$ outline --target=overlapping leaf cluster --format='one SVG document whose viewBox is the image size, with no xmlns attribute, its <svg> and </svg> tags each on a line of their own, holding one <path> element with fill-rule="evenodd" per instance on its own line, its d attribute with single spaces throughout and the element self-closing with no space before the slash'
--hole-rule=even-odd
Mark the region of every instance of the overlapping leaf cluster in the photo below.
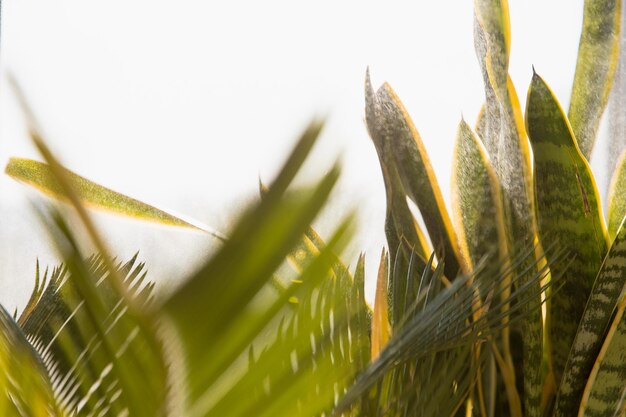
<svg viewBox="0 0 626 417">
<path fill-rule="evenodd" d="M 494 308 L 489 291 L 476 290 L 476 311 L 465 319 L 472 324 L 480 321 L 487 307 L 501 310 L 499 331 L 464 353 L 465 363 L 454 375 L 470 374 L 467 385 L 434 372 L 437 384 L 452 382 L 447 393 L 431 400 L 451 403 L 463 389 L 462 412 L 487 416 L 525 416 L 622 415 L 626 410 L 626 357 L 615 352 L 623 348 L 623 304 L 626 273 L 623 255 L 624 184 L 623 157 L 617 162 L 609 194 L 609 227 L 607 231 L 596 183 L 588 162 L 617 69 L 622 9 L 621 1 L 585 1 L 582 33 L 569 114 L 565 113 L 544 80 L 535 73 L 528 91 L 525 115 L 508 72 L 511 37 L 507 2 L 502 0 L 475 0 L 475 46 L 485 85 L 485 102 L 474 130 L 463 120 L 459 123 L 452 175 L 452 220 L 445 207 L 424 146 L 402 103 L 387 83 L 375 92 L 366 76 L 366 115 L 369 132 L 379 156 L 387 193 L 387 236 L 393 262 L 389 284 L 389 321 L 393 337 L 406 331 L 404 294 L 419 281 L 408 266 L 430 253 L 423 232 L 407 207 L 407 198 L 413 201 L 419 210 L 438 261 L 445 263 L 444 281 L 454 283 L 458 274 L 472 274 L 480 264 L 494 275 L 494 287 L 501 288 L 501 302 Z M 424 361 L 418 361 L 412 372 L 393 376 L 386 388 L 399 406 L 389 415 L 451 415 L 452 411 L 413 413 L 419 407 L 422 378 L 417 370 Z M 614 113 L 624 112 L 623 88 L 617 89 L 612 99 Z M 529 299 L 523 302 L 506 298 L 524 287 Z M 558 262 L 561 252 L 541 249 L 554 246 L 567 253 L 569 262 Z M 403 393 L 407 386 L 420 387 L 412 400 Z M 530 256 L 520 256 L 535 243 L 536 251 Z M 536 278 L 546 269 L 550 272 L 541 281 Z M 546 294 L 542 290 L 542 283 L 552 283 Z M 448 357 L 440 361 L 452 365 L 454 360 Z M 541 306 L 544 298 L 548 300 L 543 313 Z"/>
<path fill-rule="evenodd" d="M 622 416 L 626 414 L 626 230 L 626 154 L 622 113 L 626 106 L 620 26 L 626 14 L 620 0 L 585 0 L 582 35 L 568 115 L 542 77 L 534 73 L 523 112 L 508 70 L 511 36 L 507 0 L 475 0 L 475 47 L 485 86 L 485 103 L 475 127 L 460 121 L 453 155 L 451 212 L 447 209 L 422 140 L 398 96 L 388 84 L 374 91 L 368 72 L 365 85 L 366 123 L 377 153 L 386 190 L 387 211 L 385 225 L 388 247 L 381 255 L 373 310 L 365 303 L 363 254 L 352 271 L 339 260 L 352 228 L 351 216 L 341 222 L 325 243 L 310 226 L 323 207 L 340 173 L 337 164 L 312 186 L 294 190 L 289 186 L 315 143 L 322 125 L 315 121 L 305 131 L 274 181 L 261 189 L 261 198 L 244 212 L 228 235 L 177 217 L 92 182 L 62 167 L 47 148 L 32 114 L 25 105 L 33 139 L 47 163 L 11 158 L 5 172 L 51 196 L 72 205 L 99 254 L 87 258 L 59 210 L 46 208 L 40 211 L 64 264 L 41 273 L 38 265 L 34 292 L 19 317 L 0 309 L 0 415 L 15 416 L 462 416 Z M 220 240 L 220 246 L 191 277 L 180 277 L 180 284 L 170 293 L 157 292 L 135 257 L 124 264 L 111 258 L 84 206 L 100 208 L 141 219 L 208 232 Z M 609 192 L 607 228 L 589 160 L 607 102 L 611 102 L 614 166 Z M 422 223 L 415 216 L 409 205 L 417 206 Z"/>
</svg>

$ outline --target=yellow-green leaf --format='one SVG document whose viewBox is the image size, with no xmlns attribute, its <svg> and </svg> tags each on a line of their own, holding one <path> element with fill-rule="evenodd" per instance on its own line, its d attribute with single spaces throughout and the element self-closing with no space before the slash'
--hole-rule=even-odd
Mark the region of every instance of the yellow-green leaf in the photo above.
<svg viewBox="0 0 626 417">
<path fill-rule="evenodd" d="M 613 81 L 618 59 L 620 26 L 621 18 L 621 0 L 585 0 L 584 6 L 583 25 L 580 40 L 577 62 L 568 115 L 574 135 L 585 158 L 589 160 L 594 144 L 600 119 L 606 106 Z"/>
<path fill-rule="evenodd" d="M 551 268 L 554 276 L 563 276 L 563 286 L 552 298 L 549 306 L 551 319 L 548 327 L 553 359 L 553 369 L 556 381 L 560 381 L 566 361 L 595 278 L 607 250 L 606 232 L 595 181 L 589 166 L 577 145 L 569 123 L 555 96 L 543 80 L 535 73 L 528 92 L 526 116 L 527 130 L 533 149 L 534 160 L 536 204 L 540 239 L 544 245 L 555 242 L 569 251 L 573 258 L 572 263 L 563 271 L 561 265 L 556 264 Z"/>
<path fill-rule="evenodd" d="M 594 365 L 586 386 L 578 416 L 623 416 L 626 412 L 626 403 L 625 399 L 626 393 L 626 316 L 625 312 L 626 306 L 626 293 L 622 298 L 618 306 L 617 312 Z"/>
<path fill-rule="evenodd" d="M 459 236 L 459 243 L 462 251 L 468 259 L 468 264 L 472 267 L 484 258 L 488 256 L 491 260 L 508 258 L 508 249 L 504 226 L 504 216 L 499 184 L 483 145 L 464 120 L 459 125 L 453 157 L 452 186 L 452 213 Z"/>
<path fill-rule="evenodd" d="M 484 113 L 479 120 L 479 136 L 484 143 L 491 162 L 499 179 L 502 192 L 507 240 L 512 257 L 519 256 L 528 247 L 535 244 L 537 232 L 533 195 L 529 144 L 524 127 L 520 103 L 516 91 L 508 73 L 510 46 L 510 23 L 508 2 L 504 0 L 475 0 L 475 47 L 483 75 L 486 101 Z M 541 414 L 540 405 L 542 378 L 540 364 L 542 360 L 542 320 L 540 312 L 525 307 L 520 330 L 521 334 L 523 359 L 515 362 L 516 372 L 523 373 L 524 389 L 524 408 L 527 416 L 537 417 Z M 516 267 L 514 272 L 520 275 L 520 285 L 524 285 L 537 270 L 538 263 L 532 263 L 536 260 L 525 257 L 526 261 Z"/>
<path fill-rule="evenodd" d="M 27 340 L 15 321 L 11 317 L 0 305 L 0 414 L 4 416 L 18 416 L 25 415 L 37 417 L 62 416 L 61 412 L 53 394 L 53 389 L 41 360 Z"/>
<path fill-rule="evenodd" d="M 581 399 L 586 382 L 603 342 L 603 338 L 626 282 L 626 227 L 622 224 L 596 278 L 573 344 L 569 355 L 558 393 L 554 416 L 565 417 L 574 415 Z"/>
<path fill-rule="evenodd" d="M 384 347 L 388 342 L 390 338 L 390 327 L 388 315 L 388 292 L 387 288 L 388 284 L 388 257 L 385 251 L 383 250 L 380 261 L 377 279 L 375 301 L 373 313 L 371 337 L 371 357 L 372 361 L 376 359 Z"/>
<path fill-rule="evenodd" d="M 618 229 L 626 215 L 626 151 L 624 151 L 619 158 L 609 186 L 608 201 L 608 232 L 611 239 L 615 238 Z"/>
<path fill-rule="evenodd" d="M 218 232 L 190 223 L 164 211 L 95 183 L 70 171 L 65 169 L 64 172 L 74 191 L 85 205 L 91 207 L 130 217 L 165 225 L 189 228 L 204 231 L 222 240 L 225 238 Z M 32 186 L 48 196 L 64 201 L 66 200 L 65 193 L 59 183 L 55 178 L 47 164 L 29 159 L 19 158 L 11 158 L 6 167 L 5 172 L 14 179 Z"/>
</svg>

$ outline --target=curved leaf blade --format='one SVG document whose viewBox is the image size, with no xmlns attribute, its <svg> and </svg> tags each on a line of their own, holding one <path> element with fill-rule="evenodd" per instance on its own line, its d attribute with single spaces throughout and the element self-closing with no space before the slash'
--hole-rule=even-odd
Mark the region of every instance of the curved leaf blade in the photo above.
<svg viewBox="0 0 626 417">
<path fill-rule="evenodd" d="M 374 142 L 384 144 L 382 162 L 388 158 L 393 160 L 406 195 L 414 201 L 420 211 L 439 260 L 445 263 L 445 275 L 453 280 L 460 271 L 467 271 L 459 252 L 455 232 L 453 228 L 424 145 L 404 106 L 389 84 L 385 83 L 375 94 L 371 88 L 366 91 L 366 109 L 368 128 Z"/>
</svg>

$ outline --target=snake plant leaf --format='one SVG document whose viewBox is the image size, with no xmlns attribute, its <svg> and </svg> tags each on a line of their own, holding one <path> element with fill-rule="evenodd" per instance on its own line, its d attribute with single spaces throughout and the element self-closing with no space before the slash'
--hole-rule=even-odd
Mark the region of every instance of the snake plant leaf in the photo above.
<svg viewBox="0 0 626 417">
<path fill-rule="evenodd" d="M 609 94 L 608 107 L 609 125 L 608 162 L 606 168 L 606 177 L 611 178 L 614 174 L 619 158 L 626 149 L 626 110 L 626 70 L 626 29 L 626 7 L 621 6 L 621 15 L 619 49 L 619 56 L 612 89 Z"/>
<path fill-rule="evenodd" d="M 568 121 L 556 98 L 545 82 L 535 72 L 528 92 L 526 116 L 527 131 L 533 148 L 535 176 L 534 174 L 539 234 L 543 243 L 555 240 L 576 257 L 565 272 L 556 267 L 551 272 L 558 275 L 564 273 L 565 280 L 563 287 L 551 300 L 549 308 L 551 318 L 548 329 L 552 349 L 553 369 L 556 381 L 560 381 L 566 361 L 595 278 L 607 250 L 607 236 L 596 185 L 589 165 L 579 149 Z"/>
<path fill-rule="evenodd" d="M 445 263 L 445 275 L 453 280 L 459 271 L 468 270 L 462 263 L 454 231 L 430 162 L 422 141 L 407 112 L 396 94 L 386 82 L 375 94 L 370 83 L 366 80 L 366 110 L 368 129 L 375 143 L 381 144 L 381 165 L 389 166 L 388 161 L 392 159 L 407 196 L 415 202 L 421 213 L 431 241 L 440 260 Z"/>
<path fill-rule="evenodd" d="M 407 320 L 396 330 L 379 356 L 358 377 L 356 382 L 340 402 L 334 415 L 346 410 L 374 387 L 387 384 L 391 388 L 373 397 L 380 412 L 371 415 L 384 415 L 392 409 L 396 415 L 413 415 L 410 410 L 418 410 L 417 415 L 449 415 L 458 410 L 467 399 L 476 377 L 475 371 L 480 368 L 486 359 L 482 354 L 472 369 L 469 365 L 472 360 L 474 343 L 481 344 L 502 330 L 502 307 L 506 304 L 515 304 L 520 312 L 522 304 L 532 302 L 535 309 L 540 307 L 533 300 L 540 299 L 533 284 L 545 277 L 545 272 L 536 274 L 526 287 L 514 286 L 515 282 L 509 282 L 510 296 L 503 300 L 500 296 L 491 297 L 480 315 L 476 316 L 476 294 L 494 292 L 503 279 L 498 267 L 495 272 L 477 268 L 470 277 L 466 276 L 446 284 L 440 263 L 434 271 L 429 266 L 425 268 L 417 299 Z M 534 252 L 528 249 L 524 256 L 534 258 Z M 411 365 L 405 374 L 401 372 L 407 364 Z M 439 292 L 435 291 L 435 286 L 443 286 Z M 524 262 L 516 258 L 515 263 Z M 486 354 L 488 348 L 481 351 Z M 558 261 L 555 255 L 554 262 Z"/>
<path fill-rule="evenodd" d="M 399 175 L 391 147 L 391 142 L 384 139 L 384 134 L 381 130 L 381 126 L 377 121 L 377 116 L 380 112 L 379 105 L 372 87 L 368 69 L 366 73 L 365 88 L 367 126 L 378 156 L 385 186 L 386 196 L 386 209 L 385 230 L 389 251 L 389 260 L 398 267 L 394 269 L 395 273 L 390 276 L 389 288 L 390 320 L 394 326 L 401 320 L 405 310 L 404 295 L 406 291 L 413 283 L 408 282 L 408 262 L 413 252 L 425 260 L 432 251 L 421 229 L 408 206 L 406 193 Z M 410 249 L 408 254 L 404 249 L 407 245 Z"/>
<path fill-rule="evenodd" d="M 626 379 L 626 313 L 626 295 L 622 295 L 616 314 L 594 365 L 586 386 L 578 415 L 583 416 L 623 416 L 626 411 L 626 387 L 624 383 Z"/>
<path fill-rule="evenodd" d="M 499 258 L 502 262 L 508 258 L 508 244 L 506 240 L 502 202 L 499 183 L 483 145 L 465 121 L 460 121 L 453 156 L 452 187 L 452 196 L 453 216 L 459 235 L 460 247 L 467 257 L 472 268 L 484 258 Z"/>
<path fill-rule="evenodd" d="M 64 172 L 67 179 L 82 202 L 87 206 L 126 216 L 170 226 L 176 226 L 204 231 L 222 240 L 225 238 L 218 232 L 204 226 L 198 226 L 159 209 L 95 183 L 70 171 L 65 169 Z M 48 164 L 24 158 L 11 158 L 6 166 L 5 171 L 10 177 L 27 184 L 37 189 L 41 192 L 53 198 L 66 201 L 65 192 L 53 175 Z"/>
<path fill-rule="evenodd" d="M 616 166 L 613 176 L 610 183 L 608 197 L 607 195 L 608 205 L 608 231 L 610 239 L 614 239 L 621 224 L 626 214 L 626 150 L 624 150 L 618 160 Z"/>
<path fill-rule="evenodd" d="M 390 326 L 388 316 L 388 307 L 387 303 L 388 299 L 388 254 L 383 250 L 381 256 L 377 278 L 375 301 L 373 313 L 371 337 L 371 356 L 372 360 L 376 359 L 384 347 L 388 343 L 390 336 Z"/>
<path fill-rule="evenodd" d="M 490 162 L 483 145 L 465 121 L 460 121 L 453 157 L 452 192 L 453 218 L 456 222 L 461 249 L 469 259 L 469 263 L 472 267 L 487 259 L 486 268 L 503 268 L 503 272 L 510 269 L 509 254 L 499 182 Z M 507 368 L 503 372 L 514 374 L 512 356 L 510 346 L 510 329 L 505 325 L 499 349 L 501 356 L 505 359 L 498 364 Z M 507 388 L 508 393 L 517 392 L 513 377 L 501 382 L 512 385 Z M 511 274 L 503 274 L 502 286 L 510 286 Z M 503 317 L 503 324 L 509 320 L 506 313 Z M 505 305 L 503 311 L 509 310 L 509 306 Z M 484 300 L 487 294 L 481 294 Z M 506 292 L 501 295 L 507 297 Z M 505 396 L 501 395 L 503 402 Z M 475 404 L 483 403 L 479 401 Z"/>
<path fill-rule="evenodd" d="M 584 4 L 583 25 L 580 40 L 576 67 L 568 115 L 574 135 L 583 156 L 589 161 L 593 149 L 600 120 L 605 108 L 613 82 L 618 60 L 621 16 L 621 0 L 585 0 Z"/>
<path fill-rule="evenodd" d="M 571 350 L 567 362 L 558 393 L 554 415 L 558 417 L 574 415 L 580 402 L 587 379 L 592 370 L 595 360 L 602 345 L 605 333 L 610 324 L 612 316 L 626 282 L 626 228 L 623 223 L 603 263 L 595 280 L 591 294 L 587 303 Z"/>
<path fill-rule="evenodd" d="M 510 254 L 517 256 L 536 241 L 537 231 L 532 184 L 532 174 L 530 149 L 523 122 L 522 112 L 517 93 L 508 72 L 511 33 L 508 0 L 474 0 L 475 15 L 474 34 L 475 48 L 483 75 L 486 102 L 479 127 L 480 135 L 499 180 L 502 194 L 506 233 Z M 528 416 L 539 417 L 540 411 L 542 376 L 541 370 L 543 329 L 542 317 L 539 311 L 526 311 L 519 330 L 513 329 L 522 339 L 521 360 L 515 361 L 516 373 L 523 376 L 524 390 L 524 408 Z M 532 263 L 529 257 L 527 265 L 520 264 L 515 272 L 530 279 L 535 271 L 528 269 Z"/>
<path fill-rule="evenodd" d="M 4 308 L 0 306 L 0 370 L 0 414 L 4 416 L 30 416 L 35 417 L 64 416 L 53 394 L 52 386 L 42 362 L 41 358 L 27 341 L 17 324 Z"/>
</svg>

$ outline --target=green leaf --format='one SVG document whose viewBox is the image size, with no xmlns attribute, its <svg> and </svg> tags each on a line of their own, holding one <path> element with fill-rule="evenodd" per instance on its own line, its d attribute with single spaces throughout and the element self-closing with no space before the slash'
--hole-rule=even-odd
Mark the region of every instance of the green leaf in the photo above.
<svg viewBox="0 0 626 417">
<path fill-rule="evenodd" d="M 626 411 L 626 388 L 624 384 L 626 380 L 626 314 L 624 314 L 626 307 L 626 295 L 623 295 L 612 323 L 593 368 L 586 386 L 578 415 L 591 416 L 623 416 Z"/>
<path fill-rule="evenodd" d="M 110 414 L 127 413 L 134 416 L 154 416 L 164 412 L 166 396 L 166 367 L 161 345 L 157 338 L 154 310 L 148 302 L 152 285 L 142 286 L 143 277 L 133 264 L 118 264 L 111 270 L 103 255 L 85 260 L 71 232 L 61 217 L 53 212 L 47 223 L 68 270 L 55 270 L 40 300 L 41 308 L 34 308 L 27 316 L 20 319 L 25 330 L 43 357 L 48 359 L 46 366 L 53 379 L 55 392 L 67 412 L 82 414 Z M 119 291 L 120 287 L 126 292 L 122 297 Z"/>
<path fill-rule="evenodd" d="M 386 82 L 375 94 L 367 77 L 366 82 L 366 118 L 370 135 L 379 150 L 381 165 L 388 168 L 392 166 L 392 160 L 407 196 L 412 199 L 420 210 L 430 238 L 440 261 L 445 263 L 445 273 L 450 279 L 454 279 L 459 271 L 465 271 L 457 244 L 456 237 L 429 159 L 421 139 L 401 102 L 390 86 Z M 415 250 L 419 253 L 420 248 L 417 244 Z M 405 222 L 411 222 L 406 215 Z"/>
<path fill-rule="evenodd" d="M 527 302 L 535 309 L 540 307 L 538 292 L 543 292 L 545 287 L 536 292 L 534 284 L 545 278 L 545 270 L 536 274 L 527 285 L 521 286 L 514 279 L 505 289 L 499 286 L 502 276 L 501 272 L 495 274 L 479 267 L 471 277 L 462 277 L 447 284 L 440 263 L 434 271 L 427 265 L 420 281 L 418 295 L 412 306 L 406 320 L 395 330 L 389 342 L 375 361 L 359 375 L 357 380 L 335 410 L 334 416 L 360 402 L 364 395 L 370 395 L 370 409 L 379 410 L 370 415 L 451 415 L 465 402 L 490 349 L 482 349 L 482 353 L 475 358 L 476 349 L 502 330 L 502 309 L 505 304 L 515 305 L 518 313 Z M 491 294 L 478 313 L 476 309 L 476 293 Z M 502 293 L 513 288 L 516 283 L 518 289 L 505 298 L 499 297 Z M 524 256 L 534 259 L 534 250 L 527 250 Z M 513 266 L 525 260 L 519 258 L 514 260 Z M 563 257 L 554 256 L 555 262 Z"/>
<path fill-rule="evenodd" d="M 224 238 L 220 233 L 188 222 L 159 209 L 90 181 L 64 168 L 63 172 L 69 183 L 83 204 L 87 206 L 138 219 L 171 226 L 190 228 L 203 231 L 223 240 Z M 54 177 L 48 164 L 24 158 L 11 158 L 4 171 L 14 179 L 32 186 L 48 196 L 64 201 L 68 200 L 62 186 Z"/>
<path fill-rule="evenodd" d="M 589 161 L 593 149 L 600 120 L 606 106 L 613 81 L 618 59 L 621 15 L 621 0 L 585 0 L 584 6 L 583 25 L 580 40 L 576 67 L 568 115 L 574 136 L 578 142 L 582 155 Z"/>
<path fill-rule="evenodd" d="M 502 268 L 502 286 L 506 287 L 510 286 L 511 276 L 508 245 L 504 221 L 504 215 L 499 183 L 482 143 L 465 122 L 461 121 L 459 125 L 453 159 L 452 190 L 453 214 L 459 235 L 460 246 L 467 255 L 470 265 L 477 265 L 487 260 L 485 268 Z M 512 376 L 502 381 L 511 396 L 518 397 L 513 376 L 515 372 L 509 340 L 510 329 L 507 325 L 509 318 L 505 313 L 503 319 L 504 328 L 498 348 L 503 359 L 499 364 L 503 372 Z M 504 304 L 503 312 L 508 311 L 510 306 Z M 509 295 L 505 291 L 501 296 L 505 297 Z M 482 293 L 483 300 L 487 295 Z M 501 394 L 503 402 L 505 396 Z"/>
<path fill-rule="evenodd" d="M 508 0 L 474 0 L 475 18 L 474 42 L 484 81 L 486 101 L 479 125 L 479 136 L 485 145 L 491 163 L 498 177 L 502 193 L 507 242 L 511 256 L 518 255 L 535 242 L 537 234 L 537 227 L 532 189 L 532 174 L 530 150 L 524 127 L 521 109 L 517 93 L 508 73 L 511 35 Z M 515 361 L 516 373 L 523 376 L 524 386 L 524 407 L 527 416 L 537 417 L 541 414 L 540 405 L 541 388 L 543 376 L 541 372 L 543 325 L 540 311 L 527 311 L 520 329 L 511 330 L 522 339 L 522 356 Z M 532 259 L 527 259 L 529 264 L 519 264 L 518 274 L 526 274 L 529 280 L 535 271 L 529 269 Z"/>
<path fill-rule="evenodd" d="M 388 317 L 388 274 L 388 256 L 384 250 L 382 251 L 377 277 L 375 301 L 373 312 L 371 336 L 371 356 L 372 360 L 376 359 L 384 347 L 388 343 L 390 336 L 390 325 Z"/>
<path fill-rule="evenodd" d="M 526 116 L 527 129 L 533 149 L 534 160 L 536 203 L 540 237 L 542 242 L 556 241 L 575 256 L 566 272 L 554 267 L 552 274 L 564 274 L 565 282 L 562 289 L 552 298 L 549 308 L 548 332 L 552 348 L 553 368 L 556 381 L 560 381 L 564 367 L 597 272 L 607 251 L 606 230 L 594 179 L 587 161 L 580 152 L 568 121 L 555 96 L 546 84 L 538 75 L 534 74 L 528 94 Z"/>
<path fill-rule="evenodd" d="M 187 416 L 279 416 L 318 415 L 329 410 L 359 369 L 369 360 L 368 311 L 363 294 L 362 260 L 354 281 L 346 269 L 336 268 L 337 252 L 344 245 L 349 223 L 343 223 L 325 246 L 309 226 L 324 204 L 338 176 L 338 167 L 334 168 L 312 188 L 291 192 L 286 191 L 314 141 L 309 134 L 305 134 L 275 180 L 259 202 L 248 209 L 237 223 L 224 246 L 195 274 L 179 287 L 162 305 L 163 329 L 172 342 L 172 351 L 178 352 L 172 364 L 174 409 Z M 275 275 L 288 258 L 293 258 L 304 242 L 308 246 L 302 263 L 298 260 L 293 276 L 281 277 L 282 286 L 274 286 Z"/>
<path fill-rule="evenodd" d="M 621 17 L 619 43 L 619 56 L 614 78 L 613 86 L 609 94 L 608 105 L 609 134 L 608 155 L 608 162 L 606 166 L 606 177 L 609 178 L 613 176 L 619 159 L 621 155 L 626 149 L 626 111 L 623 110 L 626 108 L 626 36 L 623 35 L 626 30 L 626 7 L 621 6 Z"/>
<path fill-rule="evenodd" d="M 626 149 L 618 159 L 614 173 L 610 183 L 607 199 L 608 203 L 608 232 L 610 239 L 614 239 L 621 224 L 626 214 Z"/>
<path fill-rule="evenodd" d="M 452 211 L 458 233 L 461 249 L 466 255 L 472 268 L 486 257 L 493 258 L 497 257 L 502 262 L 508 259 L 508 243 L 506 239 L 502 202 L 499 183 L 483 145 L 464 120 L 459 125 L 453 157 L 452 186 Z"/>
<path fill-rule="evenodd" d="M 395 273 L 390 276 L 389 293 L 390 321 L 395 326 L 402 318 L 407 307 L 404 302 L 406 290 L 414 284 L 407 281 L 408 265 L 409 259 L 413 252 L 425 260 L 432 251 L 420 227 L 416 221 L 407 203 L 407 194 L 402 183 L 391 148 L 391 143 L 384 140 L 384 134 L 378 130 L 380 126 L 377 121 L 378 105 L 371 83 L 368 69 L 365 82 L 366 108 L 366 117 L 368 129 L 378 155 L 386 192 L 386 209 L 385 230 L 389 251 L 389 257 L 392 263 L 396 266 Z M 410 251 L 403 250 L 409 246 Z"/>
<path fill-rule="evenodd" d="M 38 417 L 61 416 L 65 415 L 61 412 L 53 393 L 52 387 L 46 371 L 39 356 L 33 349 L 16 323 L 1 305 L 0 308 L 0 414 L 4 416 L 23 416 Z"/>
<path fill-rule="evenodd" d="M 570 352 L 558 392 L 554 415 L 560 417 L 575 415 L 588 377 L 591 372 L 595 360 L 602 345 L 605 333 L 610 324 L 611 319 L 619 298 L 626 283 L 626 228 L 623 223 L 603 263 L 595 280 L 591 294 L 585 308 L 575 339 Z"/>
</svg>

